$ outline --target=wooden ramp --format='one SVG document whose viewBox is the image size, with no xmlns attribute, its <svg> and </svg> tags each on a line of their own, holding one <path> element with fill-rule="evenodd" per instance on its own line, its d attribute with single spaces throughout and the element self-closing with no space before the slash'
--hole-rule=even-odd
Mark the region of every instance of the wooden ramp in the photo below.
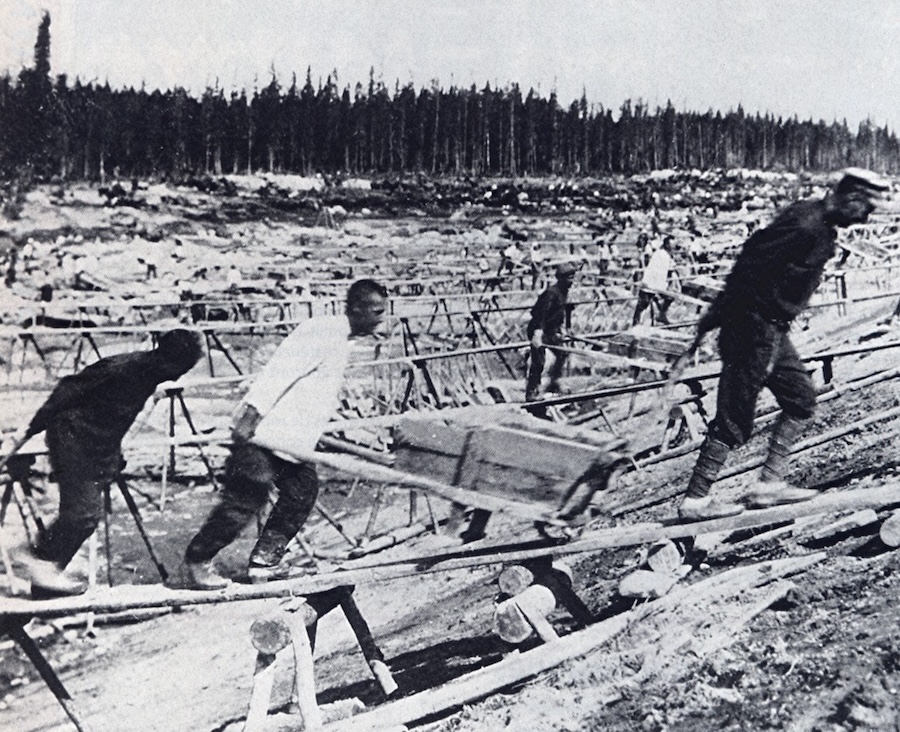
<svg viewBox="0 0 900 732">
<path fill-rule="evenodd" d="M 37 601 L 15 597 L 0 599 L 0 618 L 12 616 L 55 617 L 85 612 L 108 613 L 144 608 L 188 606 L 311 594 L 342 586 L 384 581 L 424 573 L 446 571 L 520 561 L 546 556 L 559 557 L 620 547 L 641 545 L 659 541 L 771 525 L 802 517 L 900 505 L 900 484 L 894 483 L 873 488 L 829 492 L 811 501 L 766 509 L 750 511 L 728 518 L 686 523 L 643 523 L 586 532 L 579 540 L 562 543 L 545 540 L 499 544 L 486 542 L 476 542 L 457 551 L 409 556 L 388 561 L 364 561 L 344 570 L 270 582 L 260 585 L 235 584 L 222 590 L 208 591 L 173 589 L 158 585 L 124 585 L 96 589 L 77 597 Z"/>
</svg>

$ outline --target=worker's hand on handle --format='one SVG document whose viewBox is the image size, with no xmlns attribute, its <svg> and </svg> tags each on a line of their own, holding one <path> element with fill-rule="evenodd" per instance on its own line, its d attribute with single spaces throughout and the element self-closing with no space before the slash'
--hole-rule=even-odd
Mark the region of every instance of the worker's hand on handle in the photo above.
<svg viewBox="0 0 900 732">
<path fill-rule="evenodd" d="M 22 446 L 34 435 L 31 431 L 25 428 L 20 428 L 3 435 L 2 450 L 3 454 L 0 458 L 0 470 L 4 469 L 8 460 L 18 453 Z"/>
<path fill-rule="evenodd" d="M 536 330 L 532 335 L 530 341 L 531 347 L 537 349 L 543 347 L 543 332 L 540 330 Z"/>
</svg>

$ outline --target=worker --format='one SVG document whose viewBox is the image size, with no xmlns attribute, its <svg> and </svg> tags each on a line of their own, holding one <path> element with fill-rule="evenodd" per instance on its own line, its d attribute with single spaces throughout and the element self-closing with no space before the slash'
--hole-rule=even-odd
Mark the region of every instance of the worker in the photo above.
<svg viewBox="0 0 900 732">
<path fill-rule="evenodd" d="M 226 464 L 225 483 L 221 498 L 187 548 L 185 555 L 186 581 L 193 589 L 216 589 L 230 584 L 214 567 L 214 557 L 228 545 L 266 504 L 270 491 L 276 489 L 278 498 L 249 557 L 248 577 L 252 580 L 266 580 L 275 575 L 289 543 L 306 522 L 318 496 L 318 477 L 314 463 L 308 460 L 337 407 L 338 397 L 354 342 L 377 332 L 385 317 L 387 293 L 382 285 L 368 278 L 354 282 L 347 291 L 345 315 L 314 317 L 303 322 L 281 344 L 256 378 L 239 406 L 233 423 L 231 452 Z"/>
<path fill-rule="evenodd" d="M 577 262 L 566 261 L 557 265 L 555 269 L 556 282 L 545 289 L 540 295 L 531 310 L 531 316 L 526 331 L 530 342 L 530 360 L 527 375 L 525 401 L 532 401 L 538 398 L 546 360 L 546 353 L 549 346 L 553 359 L 548 371 L 549 380 L 548 391 L 558 391 L 558 382 L 565 364 L 566 353 L 553 347 L 562 345 L 569 318 L 568 294 L 574 281 L 578 268 Z"/>
<path fill-rule="evenodd" d="M 195 332 L 179 329 L 161 334 L 154 350 L 120 354 L 104 358 L 88 366 L 79 373 L 62 378 L 19 439 L 19 443 L 45 431 L 51 467 L 59 488 L 59 510 L 56 519 L 39 537 L 36 547 L 24 546 L 14 552 L 15 566 L 23 570 L 31 581 L 32 597 L 82 594 L 86 589 L 85 584 L 69 577 L 63 571 L 85 541 L 95 530 L 103 514 L 103 497 L 111 482 L 118 476 L 122 462 L 121 442 L 139 413 L 161 383 L 177 379 L 189 371 L 203 355 L 199 337 Z"/>
<path fill-rule="evenodd" d="M 673 237 L 666 236 L 659 247 L 652 253 L 644 270 L 638 293 L 638 298 L 633 316 L 632 325 L 637 325 L 640 321 L 644 310 L 652 305 L 657 306 L 656 320 L 664 325 L 669 323 L 667 313 L 673 298 L 662 293 L 669 288 L 669 279 L 674 276 L 672 252 Z"/>
<path fill-rule="evenodd" d="M 781 211 L 767 227 L 756 230 L 745 242 L 720 294 L 701 318 L 693 343 L 673 366 L 669 382 L 676 380 L 708 332 L 720 327 L 719 348 L 722 365 L 717 398 L 717 413 L 709 428 L 678 513 L 683 520 L 700 520 L 734 515 L 744 510 L 742 504 L 721 501 L 710 496 L 710 489 L 731 450 L 750 439 L 758 396 L 764 385 L 770 389 L 782 411 L 773 429 L 766 459 L 755 487 L 744 497 L 750 507 L 764 507 L 811 499 L 817 491 L 790 486 L 784 479 L 790 452 L 806 421 L 813 416 L 817 395 L 806 367 L 800 359 L 788 335 L 793 320 L 804 310 L 820 281 L 827 261 L 835 254 L 837 228 L 865 222 L 875 207 L 876 196 L 890 187 L 885 180 L 868 170 L 849 168 L 823 199 L 798 201 Z"/>
</svg>

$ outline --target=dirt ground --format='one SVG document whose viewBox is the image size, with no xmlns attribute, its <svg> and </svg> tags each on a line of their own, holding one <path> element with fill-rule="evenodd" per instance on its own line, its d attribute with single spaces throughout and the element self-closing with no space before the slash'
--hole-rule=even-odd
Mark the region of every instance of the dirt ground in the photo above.
<svg viewBox="0 0 900 732">
<path fill-rule="evenodd" d="M 611 642 L 548 673 L 421 724 L 434 731 L 548 730 L 885 730 L 900 729 L 900 601 L 900 556 L 879 542 L 876 523 L 815 543 L 788 533 L 749 545 L 727 536 L 709 550 L 690 553 L 695 568 L 682 583 L 692 584 L 727 570 L 769 560 L 825 553 L 822 561 L 789 579 L 794 585 L 783 598 L 750 616 L 738 597 L 716 616 L 676 615 L 649 628 L 639 624 Z M 240 729 L 250 695 L 255 657 L 249 634 L 250 623 L 277 607 L 280 600 L 257 600 L 120 616 L 33 621 L 28 627 L 93 730 L 186 731 Z M 515 650 L 491 632 L 498 566 L 360 585 L 354 595 L 404 695 L 427 689 L 493 662 Z M 794 458 L 791 477 L 797 484 L 827 490 L 893 485 L 900 481 L 899 418 L 893 417 L 806 451 Z M 168 484 L 165 511 L 160 511 L 159 467 L 144 464 L 136 450 L 129 457 L 129 477 L 148 531 L 164 565 L 176 572 L 184 548 L 215 498 L 200 462 L 193 457 Z M 345 621 L 336 610 L 319 623 L 315 656 L 316 690 L 320 704 L 356 697 L 369 707 L 385 702 Z M 65 714 L 21 651 L 8 640 L 0 640 L 0 728 L 24 732 L 72 729 Z M 672 518 L 675 501 L 652 498 L 685 483 L 694 458 L 690 454 L 621 478 L 608 505 L 635 505 L 627 514 L 597 517 L 598 526 Z M 618 581 L 642 561 L 641 547 L 581 555 L 571 560 L 575 589 L 598 618 L 608 618 L 637 604 L 617 596 Z M 9 227 L 16 236 L 43 231 L 44 241 L 102 230 L 122 211 L 106 208 L 80 190 L 67 205 L 49 204 L 36 193 L 20 221 Z M 836 320 L 833 314 L 812 317 L 796 338 L 801 351 L 859 344 L 895 302 L 880 299 Z M 159 580 L 120 497 L 115 494 L 110 529 L 110 563 L 113 583 L 153 583 Z M 804 437 L 816 435 L 897 405 L 900 395 L 895 378 L 824 401 Z M 326 472 L 321 500 L 353 532 L 365 525 L 377 487 Z M 179 191 L 154 214 L 127 212 L 148 227 L 206 227 L 184 211 L 207 204 L 190 191 Z M 897 365 L 895 349 L 836 360 L 835 375 L 842 383 Z M 225 240 L 239 227 L 249 240 L 267 226 L 281 242 L 293 240 L 290 226 L 274 216 L 271 221 L 222 224 L 203 236 Z M 402 526 L 408 521 L 408 493 L 393 488 L 378 519 L 381 529 Z M 323 557 L 342 549 L 342 538 L 319 516 L 305 534 Z M 220 556 L 224 573 L 239 577 L 256 534 L 254 527 Z M 279 665 L 271 711 L 291 709 L 291 669 Z M 635 432 L 663 427 L 649 396 L 636 402 Z M 12 386 L 5 395 L 6 422 L 30 409 L 28 395 Z M 499 536 L 531 537 L 532 528 L 499 516 L 490 527 Z M 427 534 L 381 554 L 386 558 L 430 547 L 438 541 Z M 764 452 L 768 432 L 763 430 L 732 459 L 736 463 Z M 576 627 L 569 614 L 557 609 L 550 619 L 561 635 Z M 346 224 L 385 231 L 385 220 L 358 215 Z M 749 480 L 746 475 L 722 482 L 723 494 L 737 496 Z M 202 259 L 202 245 L 174 262 L 187 272 Z M 209 425 L 227 418 L 227 410 L 216 405 L 207 415 Z M 50 483 L 40 509 L 51 515 L 54 489 Z M 460 228 L 451 238 L 454 248 L 475 235 Z M 571 234 L 564 212 L 553 212 L 554 225 Z M 13 312 L 37 279 L 24 278 Z M 141 278 L 143 268 L 134 262 L 122 281 Z M 7 539 L 22 538 L 9 521 L 2 529 Z M 740 226 L 718 232 L 740 242 Z M 450 511 L 446 502 L 434 501 L 439 517 Z M 294 562 L 302 565 L 308 558 L 295 546 Z M 74 568 L 84 573 L 88 559 L 81 555 Z M 496 241 L 485 241 L 484 250 L 496 255 Z M 391 226 L 416 227 L 415 217 Z M 221 468 L 222 453 L 212 452 L 214 466 Z M 700 643 L 712 633 L 717 642 Z"/>
</svg>

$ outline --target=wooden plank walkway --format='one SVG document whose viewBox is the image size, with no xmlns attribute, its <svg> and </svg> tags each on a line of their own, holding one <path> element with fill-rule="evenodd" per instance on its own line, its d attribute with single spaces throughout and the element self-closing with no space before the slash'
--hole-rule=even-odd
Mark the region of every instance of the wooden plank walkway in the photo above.
<svg viewBox="0 0 900 732">
<path fill-rule="evenodd" d="M 145 608 L 189 606 L 311 594 L 342 586 L 385 581 L 420 574 L 518 562 L 545 556 L 557 557 L 650 543 L 666 539 L 684 538 L 709 533 L 738 530 L 775 524 L 802 517 L 900 505 L 900 484 L 894 483 L 872 488 L 829 492 L 811 501 L 766 509 L 750 511 L 730 518 L 687 523 L 644 523 L 591 531 L 577 540 L 561 544 L 546 540 L 500 544 L 477 542 L 453 552 L 409 556 L 388 561 L 360 563 L 350 568 L 333 572 L 275 581 L 260 585 L 235 584 L 222 590 L 202 591 L 169 588 L 159 585 L 124 585 L 94 589 L 78 597 L 36 601 L 18 597 L 0 598 L 0 616 L 62 616 L 86 612 L 109 613 Z"/>
</svg>

